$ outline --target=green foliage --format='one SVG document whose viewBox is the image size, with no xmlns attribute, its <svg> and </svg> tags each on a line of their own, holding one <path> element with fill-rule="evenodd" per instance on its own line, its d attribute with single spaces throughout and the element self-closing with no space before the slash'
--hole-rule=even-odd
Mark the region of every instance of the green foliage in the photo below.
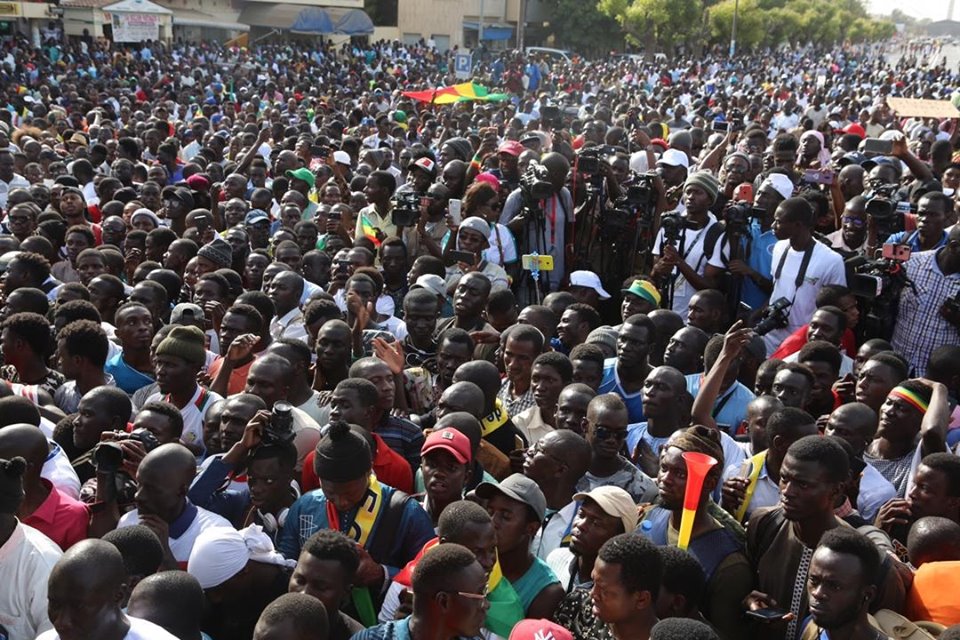
<svg viewBox="0 0 960 640">
<path fill-rule="evenodd" d="M 595 4 L 585 3 L 580 0 L 545 0 L 544 4 L 550 9 L 549 25 L 556 43 L 560 46 L 571 49 L 582 54 L 608 53 L 612 50 L 622 48 L 622 37 L 618 38 L 619 30 L 618 23 L 612 18 L 602 13 Z"/>
<path fill-rule="evenodd" d="M 892 22 L 876 20 L 868 15 L 862 0 L 738 0 L 661 0 L 598 0 L 599 11 L 617 21 L 629 38 L 666 51 L 683 42 L 695 48 L 704 44 L 727 44 L 730 40 L 735 9 L 737 13 L 737 41 L 739 49 L 747 50 L 758 47 L 776 46 L 788 42 L 808 42 L 824 45 L 847 41 L 858 42 L 889 38 L 894 32 Z"/>
</svg>

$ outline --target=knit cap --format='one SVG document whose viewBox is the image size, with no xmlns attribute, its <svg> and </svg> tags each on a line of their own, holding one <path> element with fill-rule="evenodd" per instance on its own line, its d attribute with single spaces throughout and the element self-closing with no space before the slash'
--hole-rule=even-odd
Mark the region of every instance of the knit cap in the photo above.
<svg viewBox="0 0 960 640">
<path fill-rule="evenodd" d="M 200 329 L 194 326 L 177 326 L 171 330 L 168 336 L 162 340 L 157 349 L 156 354 L 179 357 L 191 364 L 203 366 L 206 360 L 206 355 L 204 335 Z"/>
<path fill-rule="evenodd" d="M 314 469 L 320 481 L 339 482 L 347 482 L 366 477 L 372 469 L 372 456 L 370 446 L 364 437 L 354 432 L 346 422 L 338 421 L 331 424 L 315 449 Z"/>
<path fill-rule="evenodd" d="M 684 186 L 693 185 L 702 189 L 710 196 L 712 205 L 716 200 L 719 192 L 719 185 L 717 179 L 711 174 L 701 170 L 690 175 L 687 179 Z"/>
<path fill-rule="evenodd" d="M 198 252 L 198 256 L 202 257 L 212 262 L 221 268 L 231 268 L 233 256 L 231 247 L 228 242 L 218 235 L 210 242 L 202 246 Z"/>
</svg>

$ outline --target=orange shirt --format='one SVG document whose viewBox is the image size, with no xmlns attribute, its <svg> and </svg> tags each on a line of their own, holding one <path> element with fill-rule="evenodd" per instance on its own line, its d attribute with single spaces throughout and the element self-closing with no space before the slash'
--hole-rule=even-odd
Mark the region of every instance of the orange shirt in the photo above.
<svg viewBox="0 0 960 640">
<path fill-rule="evenodd" d="M 907 596 L 906 617 L 912 621 L 932 621 L 948 626 L 960 623 L 960 600 L 956 597 L 960 589 L 960 561 L 926 562 L 916 571 L 912 587 Z"/>
</svg>

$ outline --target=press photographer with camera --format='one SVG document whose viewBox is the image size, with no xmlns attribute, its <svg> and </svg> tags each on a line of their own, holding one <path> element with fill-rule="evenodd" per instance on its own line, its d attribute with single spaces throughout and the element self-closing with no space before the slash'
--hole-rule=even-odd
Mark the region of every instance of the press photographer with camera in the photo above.
<svg viewBox="0 0 960 640">
<path fill-rule="evenodd" d="M 684 184 L 683 199 L 686 211 L 683 216 L 676 213 L 662 214 L 660 228 L 652 251 L 656 259 L 652 272 L 653 278 L 661 283 L 661 291 L 666 291 L 664 307 L 672 309 L 686 320 L 689 300 L 697 290 L 709 288 L 711 284 L 704 276 L 707 263 L 722 230 L 710 209 L 718 196 L 719 186 L 717 180 L 709 173 L 699 172 L 691 175 Z"/>
<path fill-rule="evenodd" d="M 264 409 L 265 403 L 250 394 L 239 394 L 228 399 L 220 421 L 233 435 L 245 416 L 252 415 L 244 425 L 241 438 L 229 437 L 225 444 L 232 442 L 225 454 L 213 457 L 209 463 L 204 464 L 198 476 L 191 486 L 188 496 L 193 503 L 228 519 L 235 526 L 240 528 L 253 524 L 261 525 L 275 543 L 285 522 L 286 511 L 299 496 L 294 484 L 297 453 L 292 443 L 294 434 L 290 405 L 284 402 L 275 403 L 272 410 Z"/>
<path fill-rule="evenodd" d="M 901 291 L 895 326 L 891 342 L 896 352 L 905 356 L 910 364 L 913 376 L 925 376 L 928 360 L 933 351 L 942 345 L 957 344 L 960 339 L 960 226 L 955 226 L 950 229 L 945 245 L 935 251 L 927 251 L 913 254 L 903 265 L 916 287 L 906 287 Z"/>
<path fill-rule="evenodd" d="M 778 241 L 774 246 L 772 258 L 773 272 L 773 290 L 769 299 L 776 301 L 785 300 L 790 304 L 786 326 L 774 329 L 764 336 L 768 354 L 773 352 L 786 337 L 808 322 L 816 308 L 816 294 L 824 286 L 830 284 L 846 285 L 846 276 L 842 257 L 827 246 L 813 238 L 814 212 L 812 205 L 804 198 L 792 197 L 783 201 L 775 211 L 772 227 Z"/>
<path fill-rule="evenodd" d="M 544 291 L 557 291 L 566 274 L 567 232 L 574 219 L 574 204 L 570 193 L 565 185 L 571 163 L 560 153 L 547 153 L 538 164 L 532 162 L 521 181 L 521 186 L 507 197 L 500 218 L 500 223 L 506 225 L 519 241 L 521 255 L 534 253 L 553 256 L 554 270 L 541 274 L 539 287 Z M 521 288 L 528 290 L 528 295 L 519 299 L 535 299 L 530 293 L 534 288 L 533 282 L 522 276 Z M 534 180 L 532 184 L 524 178 L 534 169 Z"/>
<path fill-rule="evenodd" d="M 753 310 L 759 310 L 768 303 L 773 286 L 772 279 L 772 249 L 777 239 L 772 229 L 773 213 L 781 202 L 793 195 L 794 185 L 788 176 L 782 173 L 770 173 L 764 180 L 758 190 L 753 208 L 744 202 L 734 202 L 724 210 L 725 219 L 724 232 L 720 237 L 709 260 L 705 272 L 706 280 L 716 283 L 727 271 L 735 280 L 729 284 L 727 293 L 733 297 L 735 289 L 739 291 L 739 298 L 729 300 L 731 308 L 741 302 Z"/>
</svg>

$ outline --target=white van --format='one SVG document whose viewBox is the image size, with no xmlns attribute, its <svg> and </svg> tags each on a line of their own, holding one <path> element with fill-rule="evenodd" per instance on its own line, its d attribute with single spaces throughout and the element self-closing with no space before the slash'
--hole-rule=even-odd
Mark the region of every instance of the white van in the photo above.
<svg viewBox="0 0 960 640">
<path fill-rule="evenodd" d="M 564 62 L 570 65 L 574 54 L 572 51 L 553 48 L 531 46 L 525 48 L 526 55 L 535 54 L 547 59 L 548 62 Z"/>
</svg>

